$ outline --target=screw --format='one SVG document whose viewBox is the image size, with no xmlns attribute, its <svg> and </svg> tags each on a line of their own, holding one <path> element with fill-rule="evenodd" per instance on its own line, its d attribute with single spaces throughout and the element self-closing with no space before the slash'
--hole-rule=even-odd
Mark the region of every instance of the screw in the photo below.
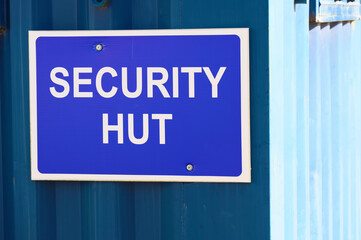
<svg viewBox="0 0 361 240">
<path fill-rule="evenodd" d="M 186 167 L 186 168 L 188 171 L 192 171 L 193 169 L 194 168 L 192 164 L 188 164 Z"/>
<path fill-rule="evenodd" d="M 103 45 L 102 44 L 98 44 L 97 43 L 96 48 L 97 51 L 101 51 L 103 49 Z"/>
</svg>

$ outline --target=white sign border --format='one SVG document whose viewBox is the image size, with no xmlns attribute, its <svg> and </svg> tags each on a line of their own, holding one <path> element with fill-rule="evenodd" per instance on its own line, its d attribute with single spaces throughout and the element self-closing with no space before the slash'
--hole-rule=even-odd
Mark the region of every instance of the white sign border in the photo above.
<svg viewBox="0 0 361 240">
<path fill-rule="evenodd" d="M 29 67 L 30 81 L 29 85 L 30 97 L 30 135 L 31 157 L 31 180 L 51 180 L 74 181 L 127 181 L 131 182 L 136 181 L 151 182 L 235 182 L 251 183 L 251 164 L 250 141 L 250 103 L 249 72 L 249 28 L 227 28 L 225 29 L 182 29 L 160 30 L 123 30 L 79 31 L 29 31 Z M 107 175 L 97 174 L 44 174 L 38 171 L 37 120 L 37 96 L 36 81 L 37 77 L 36 72 L 36 41 L 38 37 L 53 36 L 51 37 L 80 36 L 166 36 L 169 35 L 237 35 L 241 40 L 241 114 L 242 171 L 241 175 L 233 177 L 217 176 L 195 176 L 173 175 L 121 175 L 111 174 Z"/>
</svg>

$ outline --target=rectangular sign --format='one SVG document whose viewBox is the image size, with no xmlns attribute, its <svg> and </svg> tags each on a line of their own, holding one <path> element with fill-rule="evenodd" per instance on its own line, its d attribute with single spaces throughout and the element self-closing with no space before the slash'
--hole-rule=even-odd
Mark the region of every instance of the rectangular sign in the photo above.
<svg viewBox="0 0 361 240">
<path fill-rule="evenodd" d="M 249 51 L 248 29 L 194 29 L 190 30 L 142 30 L 120 31 L 29 31 L 31 155 L 32 180 L 136 181 L 218 182 L 250 182 Z"/>
</svg>

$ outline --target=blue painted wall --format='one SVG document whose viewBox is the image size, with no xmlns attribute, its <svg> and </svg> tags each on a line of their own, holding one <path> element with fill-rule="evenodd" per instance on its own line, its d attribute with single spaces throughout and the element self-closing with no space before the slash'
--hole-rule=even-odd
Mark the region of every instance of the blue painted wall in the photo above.
<svg viewBox="0 0 361 240">
<path fill-rule="evenodd" d="M 0 239 L 213 239 L 336 239 L 360 239 L 361 219 L 361 149 L 361 127 L 361 98 L 359 92 L 361 88 L 361 22 L 309 23 L 309 4 L 295 4 L 291 1 L 201 0 L 114 0 L 99 8 L 89 0 L 53 0 L 49 1 L 31 0 L 0 0 L 0 25 L 6 28 L 6 34 L 0 33 Z M 252 184 L 144 183 L 60 182 L 30 182 L 28 72 L 27 30 L 200 28 L 220 28 L 225 27 L 250 27 L 251 123 Z"/>
<path fill-rule="evenodd" d="M 0 36 L 0 46 L 1 60 L 0 68 L 1 136 L 0 140 L 2 148 L 0 170 L 0 204 L 0 239 L 9 239 L 23 240 L 32 239 L 45 240 L 52 239 L 61 240 L 82 239 L 86 240 L 99 239 L 198 239 L 270 239 L 269 166 L 269 78 L 268 1 L 224 0 L 113 0 L 103 7 L 96 7 L 91 0 L 51 0 L 47 1 L 35 0 L 0 0 L 0 8 L 6 15 L 7 34 Z M 59 182 L 30 182 L 28 63 L 28 30 L 121 29 L 194 28 L 225 28 L 228 27 L 250 27 L 251 114 L 252 184 L 148 183 Z M 1 215 L 2 204 L 4 211 Z"/>
<path fill-rule="evenodd" d="M 269 12 L 270 38 L 270 183 L 271 239 L 283 240 L 294 239 L 360 239 L 361 224 L 360 199 L 361 188 L 360 184 L 361 162 L 360 156 L 361 134 L 360 124 L 361 120 L 361 64 L 361 22 L 309 23 L 309 4 L 294 4 L 288 1 L 270 1 Z"/>
</svg>

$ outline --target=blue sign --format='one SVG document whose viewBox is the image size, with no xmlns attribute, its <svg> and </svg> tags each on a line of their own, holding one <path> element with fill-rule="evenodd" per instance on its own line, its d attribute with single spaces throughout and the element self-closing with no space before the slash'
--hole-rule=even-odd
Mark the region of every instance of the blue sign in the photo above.
<svg viewBox="0 0 361 240">
<path fill-rule="evenodd" d="M 248 29 L 216 29 L 210 30 L 163 30 L 141 31 L 75 31 L 29 32 L 30 64 L 31 154 L 33 180 L 94 180 L 117 181 L 155 181 L 250 182 L 249 104 Z"/>
</svg>

